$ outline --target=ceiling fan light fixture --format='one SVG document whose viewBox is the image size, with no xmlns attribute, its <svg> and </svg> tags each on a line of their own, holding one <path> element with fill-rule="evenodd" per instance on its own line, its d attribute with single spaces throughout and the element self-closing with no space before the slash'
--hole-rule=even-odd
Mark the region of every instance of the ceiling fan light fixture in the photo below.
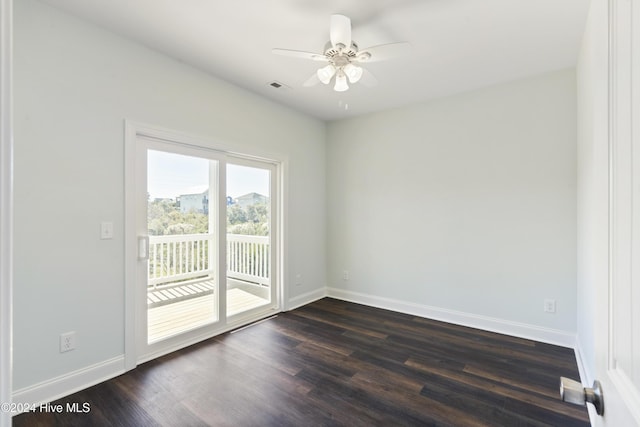
<svg viewBox="0 0 640 427">
<path fill-rule="evenodd" d="M 365 62 L 371 59 L 371 54 L 368 52 L 360 52 L 362 53 L 358 53 L 355 59 L 360 62 Z"/>
<path fill-rule="evenodd" d="M 336 78 L 334 89 L 335 91 L 339 92 L 343 92 L 349 89 L 349 87 L 347 83 L 347 78 L 344 72 L 341 71 L 337 73 Z"/>
<path fill-rule="evenodd" d="M 373 86 L 378 82 L 366 68 L 360 67 L 370 62 L 383 61 L 407 53 L 410 44 L 406 42 L 401 42 L 382 44 L 364 49 L 360 49 L 358 45 L 352 38 L 351 20 L 347 16 L 335 14 L 330 16 L 329 31 L 329 41 L 325 43 L 323 53 L 316 53 L 287 49 L 273 48 L 272 52 L 280 55 L 316 61 L 324 63 L 306 80 L 301 85 L 305 87 L 313 86 L 321 82 L 328 86 L 334 80 L 333 90 L 340 92 L 347 91 L 350 85 L 362 81 L 365 86 Z"/>
<path fill-rule="evenodd" d="M 357 66 L 351 63 L 349 63 L 343 68 L 344 72 L 348 78 L 350 83 L 355 83 L 359 81 L 363 74 L 363 70 L 362 67 Z"/>
<path fill-rule="evenodd" d="M 320 81 L 324 84 L 329 84 L 330 81 L 336 72 L 336 68 L 332 65 L 334 64 L 330 64 L 317 70 L 317 76 Z"/>
</svg>

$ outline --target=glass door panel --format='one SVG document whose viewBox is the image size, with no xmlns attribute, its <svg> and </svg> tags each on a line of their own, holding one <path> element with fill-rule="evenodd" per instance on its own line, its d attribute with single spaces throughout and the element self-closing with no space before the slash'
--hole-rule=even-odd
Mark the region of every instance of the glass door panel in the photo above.
<svg viewBox="0 0 640 427">
<path fill-rule="evenodd" d="M 219 317 L 217 298 L 218 294 L 215 271 L 217 248 L 216 227 L 217 207 L 217 180 L 218 162 L 210 159 L 164 151 L 147 149 L 147 226 L 149 239 L 148 248 L 149 259 L 146 297 L 147 317 L 147 342 L 150 344 L 217 321 Z"/>
<path fill-rule="evenodd" d="M 246 312 L 271 304 L 274 299 L 272 280 L 271 207 L 272 203 L 271 184 L 271 170 L 259 167 L 227 163 L 226 170 L 227 216 L 227 280 L 226 295 L 227 305 L 226 309 L 228 318 Z"/>
</svg>

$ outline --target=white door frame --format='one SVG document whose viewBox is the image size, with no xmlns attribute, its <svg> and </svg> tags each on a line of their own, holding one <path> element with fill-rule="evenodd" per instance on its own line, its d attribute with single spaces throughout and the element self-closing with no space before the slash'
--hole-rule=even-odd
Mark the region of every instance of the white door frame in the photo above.
<svg viewBox="0 0 640 427">
<path fill-rule="evenodd" d="M 629 338 L 629 334 L 640 332 L 640 311 L 634 306 L 640 299 L 637 293 L 640 283 L 640 264 L 637 259 L 640 240 L 638 232 L 640 205 L 636 197 L 640 172 L 640 121 L 638 115 L 640 108 L 640 94 L 638 87 L 640 83 L 638 43 L 640 39 L 640 0 L 599 0 L 591 6 L 597 5 L 599 13 L 608 13 L 608 54 L 603 60 L 608 60 L 608 77 L 607 98 L 599 101 L 608 103 L 608 117 L 596 117 L 599 123 L 608 126 L 608 135 L 600 142 L 608 147 L 608 218 L 607 222 L 608 258 L 599 260 L 602 269 L 607 271 L 607 280 L 599 280 L 596 284 L 596 297 L 597 303 L 594 326 L 596 353 L 595 379 L 601 381 L 604 400 L 604 412 L 602 417 L 596 415 L 593 406 L 589 405 L 590 418 L 595 426 L 616 426 L 640 424 L 640 385 L 633 372 L 640 368 L 640 361 L 632 357 L 640 354 L 640 342 Z"/>
<path fill-rule="evenodd" d="M 227 157 L 232 161 L 237 158 L 252 159 L 277 165 L 275 174 L 277 194 L 282 190 L 282 185 L 285 161 L 278 156 L 261 153 L 239 153 L 227 144 L 153 126 L 146 125 L 130 121 L 125 121 L 125 249 L 125 370 L 134 369 L 138 364 L 230 330 L 240 326 L 237 322 L 230 323 L 216 322 L 217 328 L 185 334 L 184 339 L 173 340 L 170 344 L 146 354 L 139 354 L 138 346 L 139 328 L 140 322 L 136 319 L 139 300 L 136 290 L 139 271 L 139 262 L 137 262 L 139 225 L 137 214 L 139 210 L 137 196 L 141 190 L 135 186 L 140 182 L 139 175 L 147 171 L 140 171 L 137 160 L 138 141 L 140 137 L 207 150 L 220 155 L 225 163 Z M 284 286 L 280 269 L 282 265 L 283 240 L 281 231 L 271 240 L 278 246 L 273 249 L 278 265 L 272 263 L 274 270 L 272 283 L 277 289 L 277 298 L 271 313 L 275 314 L 283 309 L 282 290 Z M 272 220 L 280 231 L 282 224 L 285 212 L 281 211 Z M 225 252 L 220 252 L 219 257 L 219 265 L 226 266 Z M 220 229 L 226 228 L 226 216 L 219 218 Z M 226 197 L 223 202 L 224 192 L 220 192 L 220 202 L 226 207 Z M 281 201 L 273 201 L 279 211 Z M 220 184 L 223 185 L 225 177 L 222 175 Z M 224 297 L 220 295 L 221 301 L 224 302 Z M 226 268 L 224 274 L 226 280 Z"/>
<path fill-rule="evenodd" d="M 12 263 L 13 253 L 13 130 L 12 97 L 12 24 L 13 15 L 12 6 L 12 0 L 0 0 L 0 131 L 0 277 L 0 379 L 0 403 L 10 403 L 12 399 L 12 300 L 13 279 Z M 0 411 L 0 427 L 11 427 L 11 413 L 7 411 Z"/>
</svg>

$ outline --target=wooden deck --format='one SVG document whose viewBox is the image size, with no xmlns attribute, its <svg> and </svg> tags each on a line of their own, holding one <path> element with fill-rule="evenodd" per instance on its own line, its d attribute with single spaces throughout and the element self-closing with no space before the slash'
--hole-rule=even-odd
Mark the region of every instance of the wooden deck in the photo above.
<svg viewBox="0 0 640 427">
<path fill-rule="evenodd" d="M 213 280 L 194 280 L 182 283 L 180 285 L 160 286 L 147 292 L 147 300 L 148 308 L 158 307 L 163 305 L 170 304 L 208 294 L 213 294 L 215 287 Z"/>
<path fill-rule="evenodd" d="M 148 314 L 148 340 L 151 342 L 163 339 L 168 337 L 206 324 L 215 321 L 217 317 L 213 287 L 207 292 L 207 286 L 201 286 L 202 291 L 200 296 L 191 296 L 187 298 L 182 295 L 174 295 L 172 302 L 165 302 L 161 305 L 149 305 Z M 269 303 L 269 301 L 242 290 L 236 288 L 227 290 L 227 315 L 230 316 Z"/>
</svg>

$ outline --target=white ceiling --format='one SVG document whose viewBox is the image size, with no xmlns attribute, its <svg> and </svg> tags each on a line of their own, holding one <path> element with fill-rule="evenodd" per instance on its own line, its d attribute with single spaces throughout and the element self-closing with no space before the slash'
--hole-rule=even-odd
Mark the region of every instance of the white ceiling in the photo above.
<svg viewBox="0 0 640 427">
<path fill-rule="evenodd" d="M 338 119 L 401 106 L 575 65 L 588 9 L 589 0 L 197 0 L 42 0 L 241 87 L 324 120 Z M 411 55 L 383 62 L 370 63 L 366 67 L 380 82 L 375 88 L 354 84 L 348 92 L 338 93 L 321 84 L 310 88 L 301 86 L 322 63 L 271 54 L 274 47 L 321 53 L 329 35 L 329 16 L 335 12 L 351 17 L 353 38 L 361 48 L 387 43 L 403 41 L 412 43 Z M 276 90 L 268 85 L 274 80 L 289 87 Z"/>
</svg>

